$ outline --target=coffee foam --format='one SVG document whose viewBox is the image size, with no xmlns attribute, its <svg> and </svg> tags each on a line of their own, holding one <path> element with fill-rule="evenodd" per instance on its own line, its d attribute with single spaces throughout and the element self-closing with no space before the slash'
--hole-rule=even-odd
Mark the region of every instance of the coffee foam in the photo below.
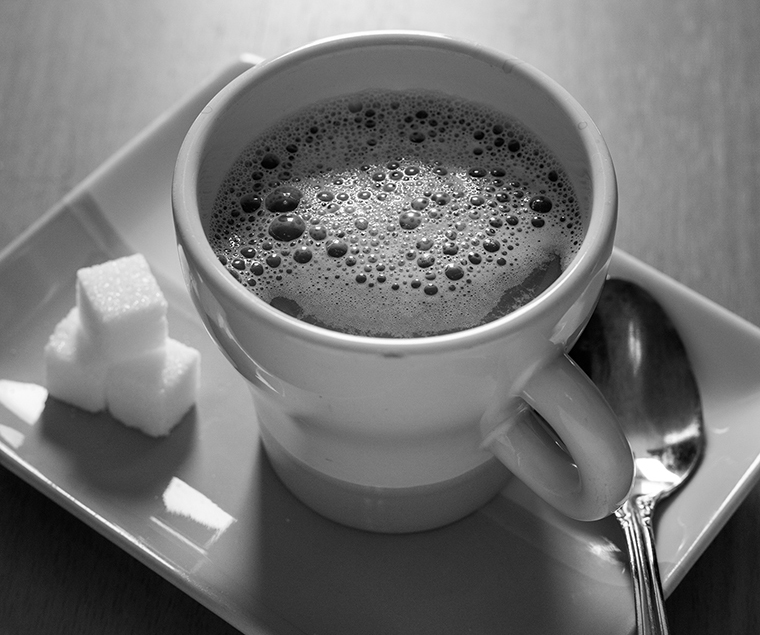
<svg viewBox="0 0 760 635">
<path fill-rule="evenodd" d="M 231 274 L 263 300 L 302 320 L 352 334 L 392 337 L 427 336 L 469 328 L 500 317 L 529 301 L 553 282 L 575 254 L 584 234 L 584 220 L 570 183 L 560 164 L 532 133 L 511 118 L 467 101 L 430 93 L 380 91 L 344 97 L 309 108 L 258 138 L 237 160 L 220 189 L 207 227 L 210 243 Z"/>
</svg>

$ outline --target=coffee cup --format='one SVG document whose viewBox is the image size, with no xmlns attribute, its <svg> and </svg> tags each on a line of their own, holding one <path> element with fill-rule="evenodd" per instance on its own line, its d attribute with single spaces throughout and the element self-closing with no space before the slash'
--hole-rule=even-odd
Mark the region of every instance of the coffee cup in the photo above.
<svg viewBox="0 0 760 635">
<path fill-rule="evenodd" d="M 321 40 L 269 60 L 243 73 L 215 96 L 190 128 L 176 163 L 172 199 L 179 254 L 188 289 L 209 333 L 249 385 L 252 394 L 251 425 L 257 424 L 266 454 L 279 477 L 298 498 L 324 516 L 353 527 L 382 532 L 410 532 L 441 526 L 468 515 L 499 493 L 511 476 L 522 479 L 539 497 L 574 519 L 595 520 L 610 514 L 626 498 L 633 479 L 632 453 L 615 417 L 598 390 L 567 355 L 594 310 L 611 259 L 617 212 L 617 189 L 612 161 L 601 135 L 585 111 L 566 91 L 540 72 L 516 58 L 446 36 L 416 32 L 368 32 Z M 300 320 L 270 305 L 230 274 L 208 242 L 209 222 L 216 197 L 229 169 L 252 141 L 285 118 L 317 103 L 365 91 L 423 91 L 463 98 L 509 114 L 540 138 L 562 164 L 585 217 L 585 234 L 575 253 L 554 283 L 524 305 L 487 323 L 440 335 L 391 338 L 344 333 Z"/>
</svg>

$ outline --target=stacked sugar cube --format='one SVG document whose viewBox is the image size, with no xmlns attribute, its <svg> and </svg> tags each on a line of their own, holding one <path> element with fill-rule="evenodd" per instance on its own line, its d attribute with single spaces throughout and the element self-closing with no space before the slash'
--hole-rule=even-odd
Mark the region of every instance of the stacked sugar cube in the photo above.
<svg viewBox="0 0 760 635">
<path fill-rule="evenodd" d="M 137 254 L 79 270 L 77 274 L 76 305 L 55 328 L 44 350 L 47 389 L 50 395 L 91 412 L 107 409 L 115 418 L 152 436 L 165 436 L 194 404 L 200 379 L 200 355 L 198 351 L 168 336 L 167 303 L 144 257 Z"/>
</svg>

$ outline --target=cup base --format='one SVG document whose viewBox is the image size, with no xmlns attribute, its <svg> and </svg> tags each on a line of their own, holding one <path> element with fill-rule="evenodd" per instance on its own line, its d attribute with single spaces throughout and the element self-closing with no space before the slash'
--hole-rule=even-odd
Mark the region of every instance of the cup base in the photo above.
<svg viewBox="0 0 760 635">
<path fill-rule="evenodd" d="M 261 439 L 274 470 L 280 479 L 295 496 L 315 511 L 336 522 L 363 530 L 385 533 L 407 533 L 428 530 L 443 526 L 467 516 L 485 504 L 501 491 L 510 477 L 510 473 L 495 457 L 462 475 L 446 481 L 428 485 L 397 488 L 388 488 L 358 485 L 323 474 L 294 457 L 277 442 L 265 429 L 261 428 Z"/>
</svg>

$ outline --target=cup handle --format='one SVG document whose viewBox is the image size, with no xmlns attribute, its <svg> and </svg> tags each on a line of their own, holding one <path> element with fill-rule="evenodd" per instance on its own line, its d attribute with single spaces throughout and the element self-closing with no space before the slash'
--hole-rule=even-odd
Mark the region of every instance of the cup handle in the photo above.
<svg viewBox="0 0 760 635">
<path fill-rule="evenodd" d="M 533 491 L 550 504 L 568 516 L 580 520 L 597 520 L 610 514 L 622 504 L 632 487 L 634 468 L 632 451 L 610 407 L 598 389 L 578 366 L 565 354 L 561 354 L 532 374 L 528 379 L 519 396 L 524 402 L 517 414 L 491 431 L 486 437 L 484 445 Z"/>
</svg>

